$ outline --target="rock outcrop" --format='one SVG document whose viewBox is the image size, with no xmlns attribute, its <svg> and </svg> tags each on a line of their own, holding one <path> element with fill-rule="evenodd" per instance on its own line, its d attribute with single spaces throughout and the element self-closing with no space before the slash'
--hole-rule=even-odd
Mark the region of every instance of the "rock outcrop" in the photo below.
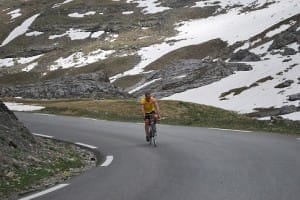
<svg viewBox="0 0 300 200">
<path fill-rule="evenodd" d="M 276 116 L 288 114 L 295 112 L 296 112 L 300 111 L 300 106 L 297 106 L 299 107 L 292 105 L 288 106 L 285 106 L 278 108 L 259 109 L 256 109 L 259 111 L 247 114 L 250 117 L 256 117 L 258 118 L 272 116 Z"/>
<path fill-rule="evenodd" d="M 120 89 L 111 84 L 105 73 L 101 72 L 96 73 L 80 74 L 75 76 L 67 75 L 61 78 L 56 79 L 38 83 L 34 84 L 25 85 L 21 85 L 13 87 L 4 87 L 0 88 L 0 97 L 13 97 L 34 98 L 38 98 L 40 99 L 45 98 L 49 99 L 54 98 L 99 98 L 124 97 L 128 95 Z"/>
<path fill-rule="evenodd" d="M 35 148 L 37 144 L 35 139 L 26 127 L 20 122 L 18 120 L 14 113 L 9 110 L 1 100 L 0 102 L 0 164 L 1 162 L 0 169 L 0 178 L 12 175 L 13 174 L 9 174 L 12 166 L 17 167 L 24 167 L 21 161 L 26 159 L 29 155 L 28 153 L 34 148 Z M 22 151 L 22 155 L 18 154 Z"/>
<path fill-rule="evenodd" d="M 274 40 L 268 49 L 268 51 L 282 49 L 286 47 L 286 45 L 293 44 L 291 43 L 298 42 L 296 43 L 300 44 L 300 30 L 297 29 L 297 26 L 294 26 L 294 27 L 287 30 L 275 36 Z M 293 52 L 287 52 L 287 54 L 293 54 Z"/>
<path fill-rule="evenodd" d="M 293 101 L 300 100 L 300 93 L 296 93 L 298 94 L 289 95 L 288 98 L 289 101 Z"/>
<path fill-rule="evenodd" d="M 174 61 L 169 65 L 160 70 L 155 71 L 149 74 L 141 81 L 136 85 L 132 87 L 135 88 L 149 82 L 154 81 L 153 83 L 144 87 L 140 90 L 133 92 L 134 95 L 139 96 L 143 94 L 145 90 L 149 90 L 153 92 L 157 98 L 159 98 L 171 95 L 175 93 L 182 92 L 186 90 L 198 87 L 212 83 L 232 74 L 236 71 L 248 71 L 252 69 L 252 67 L 248 65 L 240 63 L 228 63 L 221 60 L 214 61 L 210 58 L 199 60 L 201 59 L 186 59 L 178 60 Z"/>
<path fill-rule="evenodd" d="M 235 62 L 242 61 L 246 62 L 253 61 L 259 61 L 262 59 L 259 56 L 247 50 L 240 50 L 238 51 L 232 55 L 231 59 L 230 60 L 230 61 Z"/>
</svg>

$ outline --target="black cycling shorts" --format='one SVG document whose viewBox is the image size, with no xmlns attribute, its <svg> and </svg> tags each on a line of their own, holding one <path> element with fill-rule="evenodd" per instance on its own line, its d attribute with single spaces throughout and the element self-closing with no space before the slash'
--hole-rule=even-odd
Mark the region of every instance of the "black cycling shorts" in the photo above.
<svg viewBox="0 0 300 200">
<path fill-rule="evenodd" d="M 147 113 L 145 115 L 144 120 L 149 119 L 150 121 L 150 115 L 154 115 L 155 113 L 155 111 L 151 111 L 153 112 Z"/>
</svg>

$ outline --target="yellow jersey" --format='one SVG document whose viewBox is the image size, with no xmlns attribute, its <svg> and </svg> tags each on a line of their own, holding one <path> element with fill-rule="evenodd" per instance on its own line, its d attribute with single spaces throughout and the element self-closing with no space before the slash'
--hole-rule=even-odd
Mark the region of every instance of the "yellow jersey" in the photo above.
<svg viewBox="0 0 300 200">
<path fill-rule="evenodd" d="M 155 98 L 151 96 L 150 100 L 148 102 L 145 97 L 141 98 L 141 103 L 144 107 L 145 114 L 146 113 L 152 113 L 150 112 L 155 111 L 154 102 L 155 104 Z"/>
</svg>

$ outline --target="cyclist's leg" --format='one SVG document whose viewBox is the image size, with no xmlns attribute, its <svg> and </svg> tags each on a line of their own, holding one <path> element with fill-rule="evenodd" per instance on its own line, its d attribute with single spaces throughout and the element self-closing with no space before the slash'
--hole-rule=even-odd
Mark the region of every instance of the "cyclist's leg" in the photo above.
<svg viewBox="0 0 300 200">
<path fill-rule="evenodd" d="M 146 136 L 149 135 L 149 119 L 145 119 L 145 130 Z"/>
<path fill-rule="evenodd" d="M 146 137 L 146 141 L 149 141 L 149 118 L 146 117 L 144 120 L 145 124 L 145 131 Z"/>
</svg>

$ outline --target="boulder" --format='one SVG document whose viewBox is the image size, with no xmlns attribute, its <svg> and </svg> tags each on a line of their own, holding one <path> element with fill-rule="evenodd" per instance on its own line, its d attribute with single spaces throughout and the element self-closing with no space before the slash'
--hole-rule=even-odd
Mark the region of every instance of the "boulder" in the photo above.
<svg viewBox="0 0 300 200">
<path fill-rule="evenodd" d="M 246 61 L 244 62 L 253 61 L 259 61 L 262 59 L 259 56 L 253 53 L 248 51 L 249 50 L 240 50 L 238 51 L 232 55 L 232 56 L 230 60 L 231 61 Z"/>
<path fill-rule="evenodd" d="M 284 48 L 283 54 L 282 52 L 281 55 L 285 56 L 289 55 L 293 55 L 297 54 L 297 51 L 291 48 Z"/>
<path fill-rule="evenodd" d="M 288 98 L 289 101 L 293 101 L 300 100 L 300 93 L 296 93 L 298 94 L 289 95 Z"/>
</svg>

